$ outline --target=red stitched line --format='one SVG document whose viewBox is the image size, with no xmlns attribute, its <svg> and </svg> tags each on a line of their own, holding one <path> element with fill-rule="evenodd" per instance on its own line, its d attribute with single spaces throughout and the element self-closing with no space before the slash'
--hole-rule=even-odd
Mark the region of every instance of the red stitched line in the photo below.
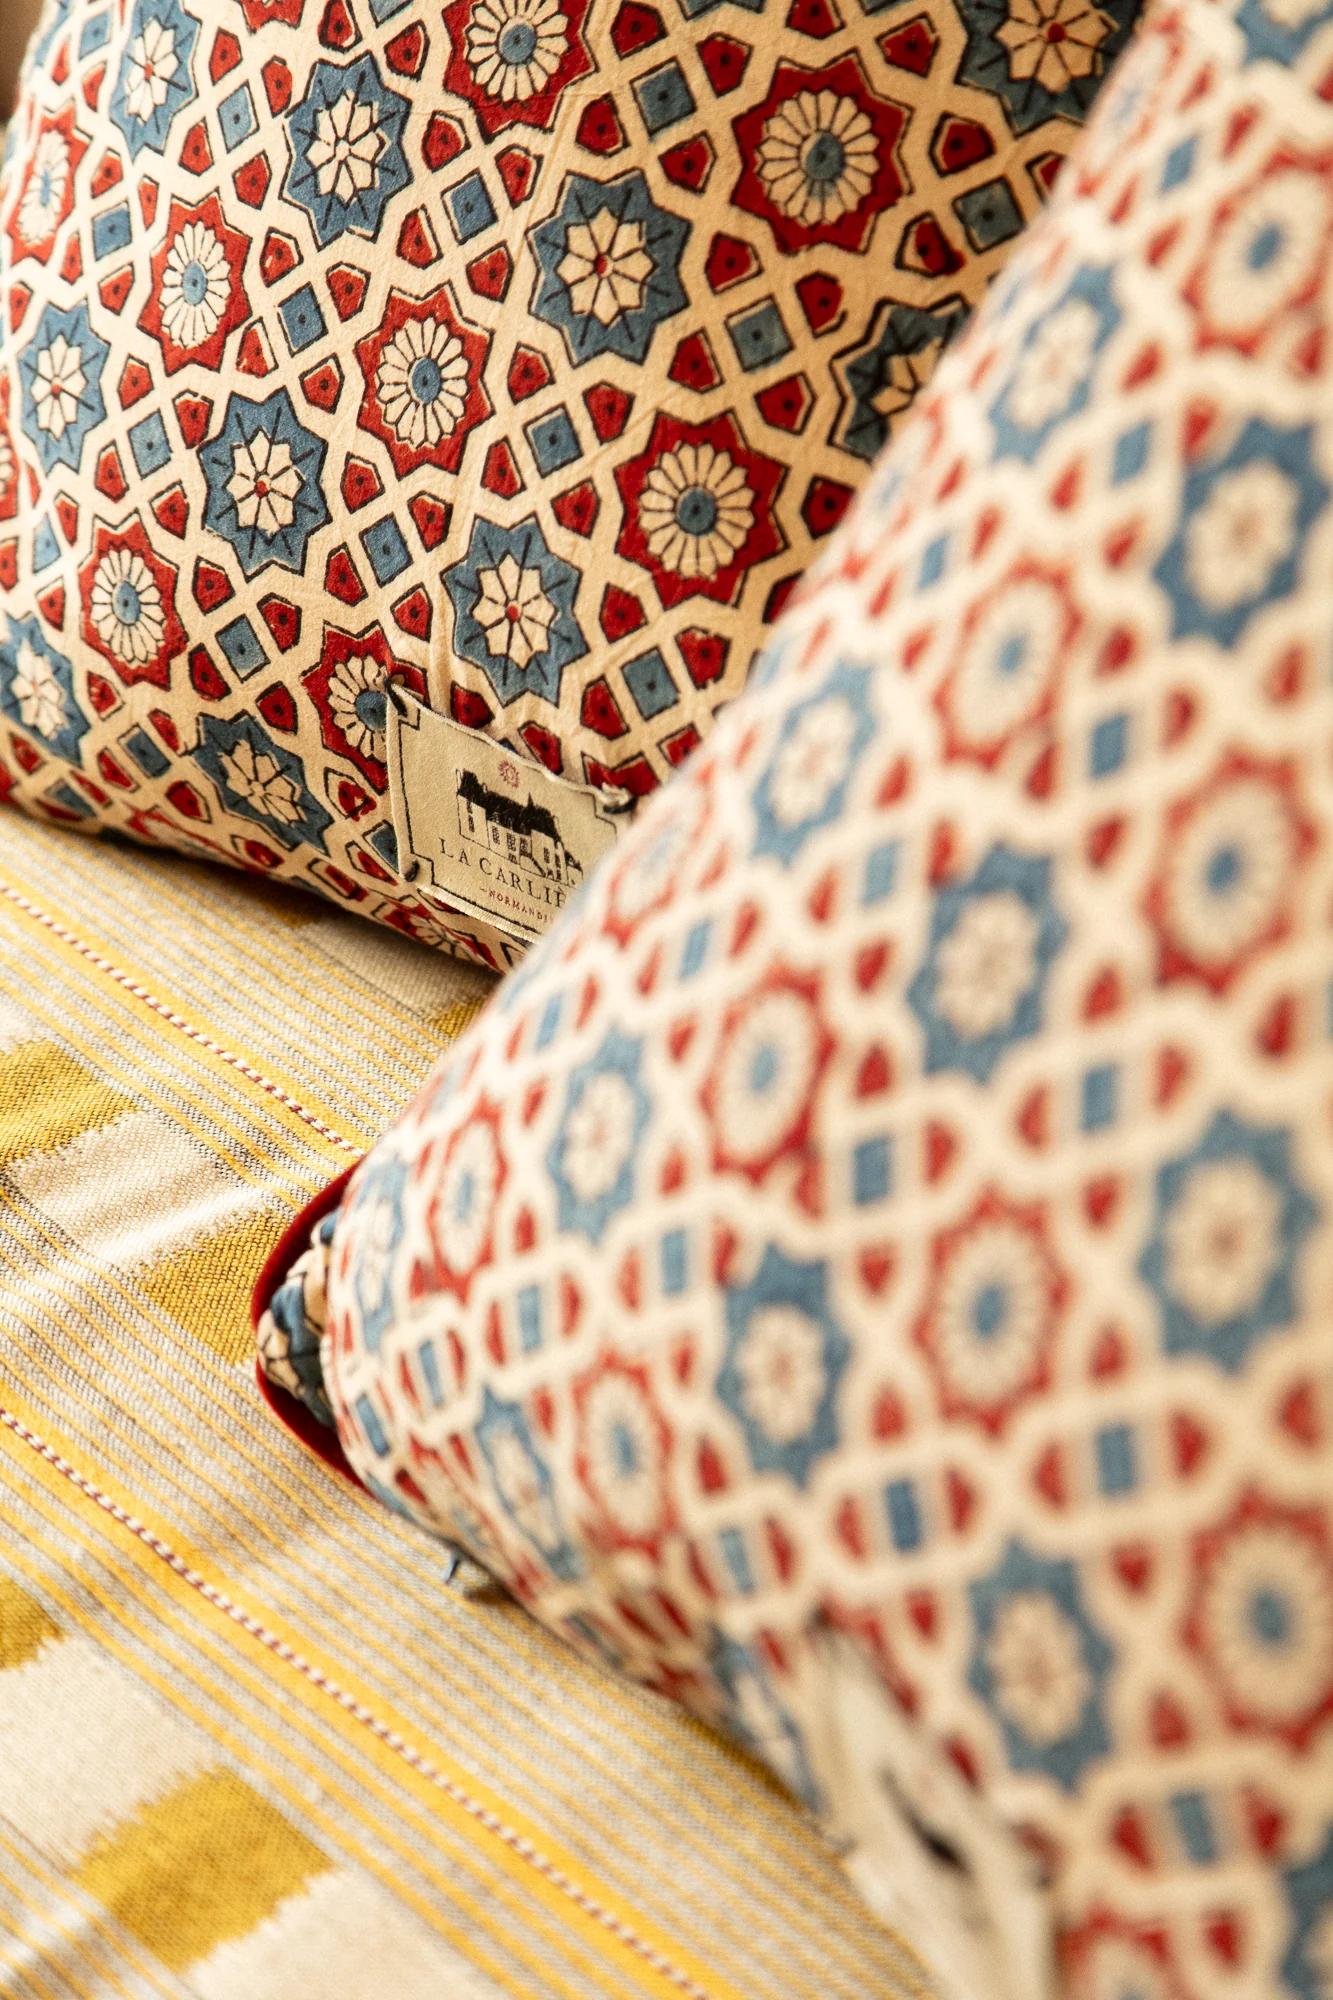
<svg viewBox="0 0 1333 2000">
<path fill-rule="evenodd" d="M 710 1994 L 575 1884 L 528 1839 L 507 1826 L 497 1815 L 474 1800 L 393 1729 L 195 1571 L 162 1538 L 99 1489 L 9 1410 L 0 1406 L 0 1422 L 104 1512 L 129 1531 L 195 1591 L 287 1665 L 292 1667 L 425 1779 L 433 1784 L 561 1892 L 691 2000 L 711 2000 Z"/>
<path fill-rule="evenodd" d="M 8 884 L 0 883 L 0 893 L 70 946 L 181 1033 L 215 1055 L 279 1102 L 324 1138 L 350 1154 L 359 1155 L 362 1149 L 322 1122 L 280 1086 L 190 1024 L 73 933 Z"/>
</svg>

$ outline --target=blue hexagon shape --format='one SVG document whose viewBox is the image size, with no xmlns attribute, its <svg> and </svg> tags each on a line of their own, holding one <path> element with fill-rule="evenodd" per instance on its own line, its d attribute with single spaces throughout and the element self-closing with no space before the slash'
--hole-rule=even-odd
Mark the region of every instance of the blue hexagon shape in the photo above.
<svg viewBox="0 0 1333 2000">
<path fill-rule="evenodd" d="M 1163 1346 L 1168 1354 L 1204 1353 L 1229 1373 L 1237 1373 L 1258 1341 L 1289 1326 L 1300 1310 L 1300 1250 L 1319 1218 L 1318 1205 L 1293 1176 L 1293 1135 L 1284 1127 L 1252 1126 L 1225 1109 L 1217 1113 L 1195 1147 L 1162 1167 L 1157 1177 L 1153 1231 L 1140 1258 L 1139 1271 L 1158 1302 Z"/>
<path fill-rule="evenodd" d="M 1111 1740 L 1105 1709 L 1106 1684 L 1115 1658 L 1113 1648 L 1084 1610 L 1078 1571 L 1070 1560 L 1043 1558 L 1014 1538 L 994 1572 L 968 1585 L 974 1637 L 967 1680 L 998 1722 L 1011 1769 L 1041 1773 L 1070 1793 L 1077 1791 L 1084 1772 L 1110 1750 Z"/>
<path fill-rule="evenodd" d="M 726 1346 L 716 1390 L 743 1430 L 751 1462 L 757 1471 L 779 1473 L 803 1489 L 815 1466 L 838 1443 L 837 1391 L 851 1354 L 850 1344 L 827 1304 L 828 1276 L 824 1262 L 792 1260 L 778 1245 L 768 1244 L 751 1282 L 729 1288 L 725 1294 Z"/>
</svg>

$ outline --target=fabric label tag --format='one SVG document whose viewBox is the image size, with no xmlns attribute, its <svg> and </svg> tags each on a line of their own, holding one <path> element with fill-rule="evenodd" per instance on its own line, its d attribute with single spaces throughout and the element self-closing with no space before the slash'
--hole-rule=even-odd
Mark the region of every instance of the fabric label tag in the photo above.
<svg viewBox="0 0 1333 2000">
<path fill-rule="evenodd" d="M 528 943 L 544 934 L 597 860 L 616 842 L 619 819 L 606 808 L 627 796 L 570 783 L 490 739 L 391 690 L 387 720 L 387 761 L 390 800 L 402 877 L 515 938 Z"/>
</svg>

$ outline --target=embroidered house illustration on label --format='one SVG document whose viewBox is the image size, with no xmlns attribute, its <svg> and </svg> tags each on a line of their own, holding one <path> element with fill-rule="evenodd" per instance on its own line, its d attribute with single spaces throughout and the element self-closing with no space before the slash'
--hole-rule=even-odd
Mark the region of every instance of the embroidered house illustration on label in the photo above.
<svg viewBox="0 0 1333 2000">
<path fill-rule="evenodd" d="M 574 887 L 582 878 L 583 867 L 562 841 L 552 813 L 529 797 L 522 803 L 484 785 L 472 770 L 465 771 L 457 787 L 458 829 L 463 840 L 483 846 L 507 864 L 525 869 L 562 888 Z"/>
</svg>

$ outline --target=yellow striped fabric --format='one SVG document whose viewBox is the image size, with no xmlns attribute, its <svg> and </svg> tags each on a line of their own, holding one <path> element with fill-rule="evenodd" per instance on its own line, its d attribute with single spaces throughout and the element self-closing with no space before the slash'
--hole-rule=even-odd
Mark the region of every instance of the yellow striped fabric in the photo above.
<svg viewBox="0 0 1333 2000">
<path fill-rule="evenodd" d="M 95 845 L 8 818 L 0 829 L 0 1995 L 6 2000 L 325 2000 L 530 2000 L 925 2000 L 931 1982 L 908 1950 L 864 1916 L 833 1858 L 761 1774 L 674 1710 L 587 1667 L 485 1588 L 446 1586 L 440 1549 L 311 1460 L 261 1410 L 252 1380 L 246 1298 L 253 1271 L 291 1213 L 368 1143 L 486 996 L 481 976 L 287 892 L 266 896 L 185 862 Z"/>
</svg>

